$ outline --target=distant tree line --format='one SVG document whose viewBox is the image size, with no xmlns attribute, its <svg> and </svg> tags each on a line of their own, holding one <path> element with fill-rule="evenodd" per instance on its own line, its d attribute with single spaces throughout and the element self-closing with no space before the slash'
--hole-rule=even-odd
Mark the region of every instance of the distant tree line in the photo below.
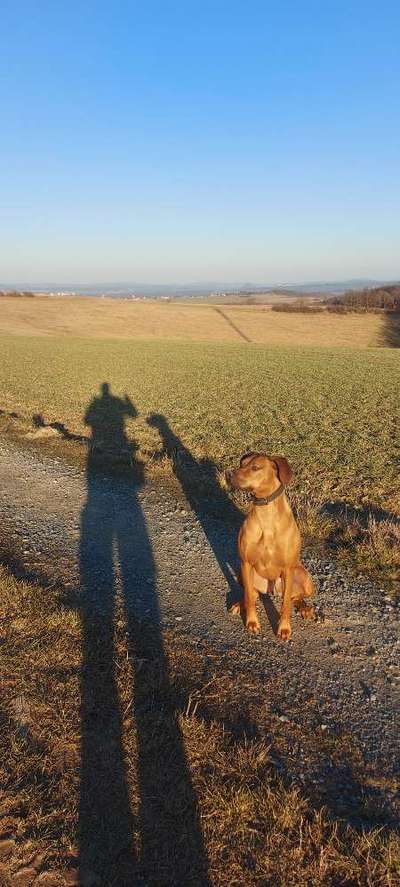
<svg viewBox="0 0 400 887">
<path fill-rule="evenodd" d="M 322 304 L 311 303 L 303 299 L 297 299 L 291 302 L 280 302 L 272 305 L 272 310 L 279 312 L 292 313 L 313 314 L 322 313 L 325 309 Z"/>
<path fill-rule="evenodd" d="M 358 290 L 350 290 L 343 294 L 334 296 L 317 303 L 302 299 L 297 299 L 290 302 L 280 302 L 272 306 L 272 311 L 292 313 L 313 314 L 324 312 L 339 314 L 356 313 L 375 313 L 400 312 L 400 284 Z"/>
<path fill-rule="evenodd" d="M 400 284 L 395 284 L 382 287 L 372 288 L 367 288 L 359 290 L 351 290 L 340 296 L 335 296 L 328 299 L 326 303 L 328 308 L 339 311 L 341 313 L 348 311 L 361 311 L 372 312 L 376 311 L 395 312 L 400 312 Z"/>
<path fill-rule="evenodd" d="M 14 298 L 25 297 L 34 297 L 34 293 L 30 291 L 23 291 L 11 290 L 9 291 L 0 291 L 0 297 Z"/>
</svg>

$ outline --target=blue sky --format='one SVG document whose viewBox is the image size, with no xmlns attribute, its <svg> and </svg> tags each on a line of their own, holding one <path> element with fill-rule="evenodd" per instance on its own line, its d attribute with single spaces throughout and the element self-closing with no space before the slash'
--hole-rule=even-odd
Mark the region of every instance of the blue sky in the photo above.
<svg viewBox="0 0 400 887">
<path fill-rule="evenodd" d="M 6 2 L 1 11 L 0 93 L 1 120 L 0 213 L 0 281 L 118 281 L 165 282 L 215 280 L 277 282 L 358 277 L 400 278 L 400 4 L 396 2 L 266 2 L 207 2 L 67 2 Z"/>
</svg>

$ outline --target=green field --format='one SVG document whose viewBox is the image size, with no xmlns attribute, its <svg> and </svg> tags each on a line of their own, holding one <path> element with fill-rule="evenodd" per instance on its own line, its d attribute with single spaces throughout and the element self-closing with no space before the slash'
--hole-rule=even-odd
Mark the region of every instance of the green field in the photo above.
<svg viewBox="0 0 400 887">
<path fill-rule="evenodd" d="M 400 363 L 398 352 L 392 349 L 283 348 L 232 344 L 187 344 L 166 342 L 108 341 L 4 336 L 0 338 L 0 360 L 1 410 L 17 412 L 28 419 L 41 412 L 46 422 L 62 421 L 70 431 L 89 433 L 82 420 L 86 409 L 104 380 L 110 383 L 114 395 L 128 394 L 140 415 L 127 423 L 128 434 L 137 441 L 144 456 L 163 448 L 157 430 L 148 426 L 146 419 L 152 412 L 163 414 L 176 437 L 198 458 L 207 457 L 224 469 L 245 450 L 254 449 L 286 454 L 295 469 L 298 494 L 320 500 L 330 500 L 384 509 L 398 514 L 400 510 L 400 483 L 399 479 Z"/>
</svg>

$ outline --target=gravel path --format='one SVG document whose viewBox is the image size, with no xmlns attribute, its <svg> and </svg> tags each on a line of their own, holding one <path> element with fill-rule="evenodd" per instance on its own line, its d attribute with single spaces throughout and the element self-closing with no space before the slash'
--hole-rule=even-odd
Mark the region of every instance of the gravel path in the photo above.
<svg viewBox="0 0 400 887">
<path fill-rule="evenodd" d="M 280 719 L 301 723 L 312 717 L 306 703 L 312 692 L 315 703 L 312 710 L 316 729 L 348 732 L 355 738 L 367 762 L 393 777 L 398 765 L 398 722 L 400 686 L 398 610 L 379 588 L 364 579 L 349 578 L 331 561 L 306 551 L 304 559 L 317 585 L 317 621 L 311 624 L 294 617 L 292 642 L 283 645 L 276 640 L 271 625 L 277 616 L 273 601 L 269 602 L 270 620 L 262 605 L 262 634 L 258 639 L 247 635 L 240 620 L 231 619 L 226 613 L 226 594 L 236 585 L 232 576 L 236 568 L 236 529 L 210 510 L 210 502 L 189 504 L 176 477 L 167 483 L 150 479 L 137 490 L 124 479 L 85 472 L 42 454 L 36 449 L 1 438 L 0 443 L 0 506 L 2 518 L 1 536 L 5 545 L 13 548 L 28 571 L 42 573 L 76 591 L 89 582 L 95 606 L 102 606 L 102 585 L 105 573 L 112 576 L 116 592 L 130 598 L 139 618 L 148 617 L 184 633 L 203 638 L 221 652 L 231 651 L 238 668 L 251 668 L 262 680 L 273 675 L 274 709 Z"/>
</svg>

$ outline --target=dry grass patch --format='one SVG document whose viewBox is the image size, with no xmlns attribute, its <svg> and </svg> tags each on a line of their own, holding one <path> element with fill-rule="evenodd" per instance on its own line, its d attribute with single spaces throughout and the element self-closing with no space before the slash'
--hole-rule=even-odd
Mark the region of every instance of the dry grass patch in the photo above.
<svg viewBox="0 0 400 887">
<path fill-rule="evenodd" d="M 319 733 L 310 719 L 310 726 L 281 723 L 273 713 L 273 685 L 260 684 L 255 675 L 241 673 L 232 654 L 222 655 L 167 632 L 161 645 L 154 627 L 141 625 L 134 645 L 129 641 L 121 612 L 115 614 L 113 657 L 108 657 L 101 615 L 93 617 L 93 643 L 82 674 L 79 599 L 68 600 L 60 589 L 31 586 L 0 570 L 0 617 L 3 681 L 1 731 L 0 851 L 3 846 L 2 883 L 18 883 L 17 873 L 30 865 L 33 883 L 60 883 L 80 877 L 79 884 L 121 887 L 135 883 L 156 887 L 178 885 L 293 885 L 396 885 L 400 876 L 400 849 L 397 834 L 386 826 L 382 794 L 367 794 L 371 779 L 353 742 Z M 298 746 L 305 750 L 310 772 L 322 773 L 328 761 L 330 777 L 316 783 L 315 792 L 296 783 Z M 345 798 L 339 815 L 334 788 L 342 779 Z"/>
<path fill-rule="evenodd" d="M 122 300 L 81 297 L 77 298 L 22 298 L 2 298 L 0 305 L 0 332 L 20 335 L 76 337 L 107 339 L 125 339 L 136 340 L 161 339 L 214 342 L 239 342 L 243 339 L 257 344 L 280 345 L 305 345 L 370 347 L 379 345 L 383 337 L 384 320 L 381 316 L 368 314 L 362 316 L 321 314 L 311 316 L 278 314 L 265 307 L 216 306 L 183 303 L 179 301 L 167 303 L 158 301 L 132 302 Z"/>
<path fill-rule="evenodd" d="M 393 520 L 378 520 L 370 514 L 365 523 L 361 521 L 353 520 L 348 522 L 342 521 L 334 522 L 328 538 L 332 540 L 340 558 L 362 572 L 369 574 L 391 591 L 394 597 L 400 595 L 400 522 Z"/>
</svg>

